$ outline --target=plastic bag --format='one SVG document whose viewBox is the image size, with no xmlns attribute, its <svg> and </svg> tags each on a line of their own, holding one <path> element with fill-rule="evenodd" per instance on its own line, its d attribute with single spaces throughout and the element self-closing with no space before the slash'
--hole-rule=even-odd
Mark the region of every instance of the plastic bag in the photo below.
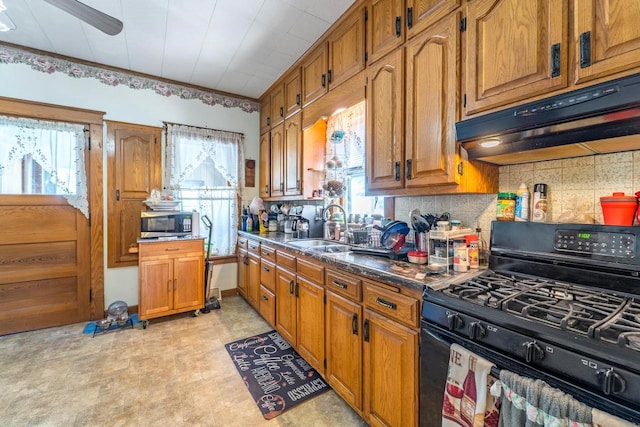
<svg viewBox="0 0 640 427">
<path fill-rule="evenodd" d="M 587 201 L 580 201 L 576 198 L 570 198 L 566 204 L 567 210 L 563 211 L 561 215 L 557 218 L 556 222 L 562 223 L 596 224 L 594 213 L 591 209 L 591 204 Z"/>
</svg>

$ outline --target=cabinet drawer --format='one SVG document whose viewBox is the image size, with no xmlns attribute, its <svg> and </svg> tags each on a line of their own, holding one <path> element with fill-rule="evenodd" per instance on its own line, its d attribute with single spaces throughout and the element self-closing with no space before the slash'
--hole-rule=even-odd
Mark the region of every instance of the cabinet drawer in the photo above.
<svg viewBox="0 0 640 427">
<path fill-rule="evenodd" d="M 261 244 L 260 248 L 261 256 L 263 259 L 267 259 L 275 263 L 276 261 L 276 250 L 270 246 L 264 245 L 266 244 Z"/>
<path fill-rule="evenodd" d="M 243 236 L 238 236 L 237 241 L 237 246 L 238 248 L 247 249 L 247 244 L 249 239 Z"/>
<path fill-rule="evenodd" d="M 275 264 L 265 259 L 261 259 L 260 283 L 265 286 L 269 289 L 273 291 L 275 290 L 276 272 Z"/>
<path fill-rule="evenodd" d="M 324 283 L 324 266 L 316 264 L 306 260 L 298 258 L 297 261 L 297 273 L 316 283 L 316 284 L 323 285 Z"/>
<path fill-rule="evenodd" d="M 247 245 L 249 251 L 255 254 L 260 255 L 260 242 L 252 240 L 248 240 Z"/>
<path fill-rule="evenodd" d="M 275 327 L 275 294 L 264 286 L 262 285 L 260 286 L 259 307 L 259 312 L 264 318 L 271 326 Z"/>
<path fill-rule="evenodd" d="M 204 239 L 196 239 L 192 240 L 168 241 L 147 243 L 147 242 L 139 244 L 139 257 L 155 257 L 164 256 L 169 257 L 182 256 L 192 254 L 198 255 L 204 253 Z"/>
<path fill-rule="evenodd" d="M 284 267 L 292 271 L 296 271 L 296 258 L 295 256 L 281 250 L 277 250 L 276 255 L 276 264 L 280 266 Z"/>
<path fill-rule="evenodd" d="M 326 273 L 326 289 L 342 295 L 357 301 L 361 300 L 362 281 L 355 277 L 336 271 L 328 269 Z"/>
<path fill-rule="evenodd" d="M 364 282 L 363 287 L 363 302 L 366 307 L 393 319 L 412 327 L 418 327 L 419 323 L 419 303 L 416 299 L 387 290 L 368 282 Z"/>
</svg>

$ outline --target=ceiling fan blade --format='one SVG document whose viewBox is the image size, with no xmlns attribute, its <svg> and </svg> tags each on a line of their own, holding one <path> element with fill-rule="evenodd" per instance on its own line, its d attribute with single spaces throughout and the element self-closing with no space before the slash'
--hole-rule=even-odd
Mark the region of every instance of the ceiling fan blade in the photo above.
<svg viewBox="0 0 640 427">
<path fill-rule="evenodd" d="M 60 9 L 81 20 L 103 32 L 109 35 L 116 35 L 122 31 L 123 25 L 122 21 L 112 17 L 98 10 L 76 0 L 43 0 Z"/>
</svg>

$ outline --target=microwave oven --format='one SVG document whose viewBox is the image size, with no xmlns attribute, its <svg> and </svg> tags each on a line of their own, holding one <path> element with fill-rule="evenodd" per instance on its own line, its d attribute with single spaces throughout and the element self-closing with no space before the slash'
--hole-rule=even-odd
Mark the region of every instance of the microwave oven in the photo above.
<svg viewBox="0 0 640 427">
<path fill-rule="evenodd" d="M 161 211 L 143 211 L 141 214 L 141 238 L 183 237 L 190 236 L 199 236 L 199 212 Z"/>
</svg>

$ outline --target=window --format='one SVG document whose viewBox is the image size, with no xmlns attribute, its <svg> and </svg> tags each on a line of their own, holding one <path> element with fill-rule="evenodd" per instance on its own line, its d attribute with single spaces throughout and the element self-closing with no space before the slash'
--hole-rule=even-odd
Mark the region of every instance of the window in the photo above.
<svg viewBox="0 0 640 427">
<path fill-rule="evenodd" d="M 174 124 L 167 124 L 167 143 L 165 165 L 165 183 L 176 198 L 181 200 L 183 210 L 199 212 L 201 216 L 206 214 L 212 222 L 211 239 L 208 243 L 212 255 L 231 255 L 235 251 L 238 223 L 238 205 L 242 188 L 241 175 L 241 167 L 244 163 L 243 156 L 244 135 L 235 133 Z M 208 239 L 210 231 L 201 223 L 201 235 Z"/>
<path fill-rule="evenodd" d="M 71 205 L 79 209 L 88 217 L 87 184 L 85 165 L 85 143 L 84 126 L 76 124 L 0 116 L 0 194 L 19 194 L 23 195 L 34 194 L 63 195 Z"/>
</svg>

